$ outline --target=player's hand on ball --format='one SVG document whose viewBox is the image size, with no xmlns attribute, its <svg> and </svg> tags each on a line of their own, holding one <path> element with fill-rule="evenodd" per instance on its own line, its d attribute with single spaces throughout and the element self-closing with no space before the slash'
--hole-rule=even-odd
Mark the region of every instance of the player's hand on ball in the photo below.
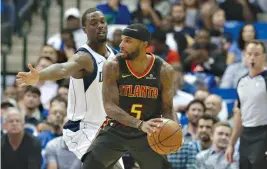
<svg viewBox="0 0 267 169">
<path fill-rule="evenodd" d="M 233 159 L 234 147 L 230 145 L 227 147 L 227 149 L 225 153 L 226 160 L 230 163 L 234 162 L 233 161 Z"/>
<path fill-rule="evenodd" d="M 141 126 L 140 129 L 144 132 L 148 134 L 150 137 L 152 132 L 155 132 L 156 127 L 157 128 L 160 128 L 161 127 L 160 124 L 163 120 L 160 118 L 154 118 L 156 119 L 151 119 L 147 121 L 144 121 Z"/>
<path fill-rule="evenodd" d="M 38 83 L 39 79 L 39 75 L 38 71 L 34 68 L 33 68 L 31 64 L 28 64 L 28 68 L 30 69 L 30 72 L 20 72 L 17 74 L 17 78 L 16 80 L 19 85 L 19 87 L 21 87 L 29 85 L 34 85 Z"/>
</svg>

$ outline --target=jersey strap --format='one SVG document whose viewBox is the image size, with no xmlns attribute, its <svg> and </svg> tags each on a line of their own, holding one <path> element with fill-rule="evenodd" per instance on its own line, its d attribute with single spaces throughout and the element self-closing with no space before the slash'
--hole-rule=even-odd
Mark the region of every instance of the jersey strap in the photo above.
<svg viewBox="0 0 267 169">
<path fill-rule="evenodd" d="M 94 68 L 93 72 L 89 75 L 84 76 L 83 79 L 84 87 L 84 91 L 85 93 L 95 79 L 97 75 L 98 68 L 97 63 L 95 59 L 91 53 L 85 48 L 81 47 L 83 48 L 79 48 L 76 52 L 76 53 L 80 51 L 84 52 L 89 53 L 89 54 L 91 57 L 93 61 L 94 67 Z"/>
</svg>

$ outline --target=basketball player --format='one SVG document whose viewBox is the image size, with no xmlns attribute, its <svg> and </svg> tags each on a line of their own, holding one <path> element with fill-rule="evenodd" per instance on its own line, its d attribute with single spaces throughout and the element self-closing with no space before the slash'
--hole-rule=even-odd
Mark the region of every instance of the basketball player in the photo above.
<svg viewBox="0 0 267 169">
<path fill-rule="evenodd" d="M 175 73 L 172 67 L 160 58 L 151 54 L 146 54 L 146 48 L 150 39 L 150 34 L 147 28 L 141 24 L 133 24 L 124 29 L 122 35 L 122 41 L 120 45 L 121 54 L 115 58 L 106 62 L 103 69 L 103 95 L 104 107 L 107 113 L 108 117 L 94 141 L 88 150 L 87 155 L 84 156 L 84 162 L 83 169 L 93 168 L 94 169 L 104 169 L 119 159 L 125 151 L 130 152 L 132 156 L 138 163 L 142 169 L 167 169 L 171 167 L 165 156 L 160 155 L 155 152 L 149 147 L 146 135 L 154 131 L 155 127 L 159 127 L 160 122 L 162 121 L 161 117 L 172 119 L 177 122 L 177 117 L 173 111 L 173 105 L 172 101 L 174 93 L 175 77 Z"/>
<path fill-rule="evenodd" d="M 106 45 L 107 30 L 107 26 L 105 18 L 102 12 L 94 8 L 87 9 L 82 17 L 82 24 L 84 31 L 87 35 L 88 39 L 87 43 L 77 50 L 76 54 L 66 63 L 52 65 L 41 71 L 37 72 L 30 64 L 28 66 L 31 72 L 21 72 L 17 74 L 18 80 L 21 84 L 20 86 L 37 84 L 39 80 L 58 80 L 70 76 L 70 80 L 68 100 L 68 107 L 67 114 L 69 121 L 63 126 L 63 138 L 70 151 L 72 151 L 80 160 L 83 157 L 100 127 L 105 120 L 106 114 L 103 106 L 102 95 L 102 71 L 103 65 L 107 58 L 111 57 L 115 57 L 114 52 L 111 48 Z M 123 165 L 121 159 L 120 161 L 121 165 Z"/>
</svg>

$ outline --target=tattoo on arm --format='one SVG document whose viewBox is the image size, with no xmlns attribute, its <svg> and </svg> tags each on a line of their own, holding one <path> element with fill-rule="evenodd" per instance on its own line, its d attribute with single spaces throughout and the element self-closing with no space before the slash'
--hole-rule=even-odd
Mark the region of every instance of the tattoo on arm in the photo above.
<svg viewBox="0 0 267 169">
<path fill-rule="evenodd" d="M 160 79 L 161 79 L 162 89 L 162 113 L 163 117 L 171 119 L 177 122 L 178 122 L 178 118 L 173 108 L 173 98 L 176 91 L 175 90 L 175 82 L 177 79 L 175 72 L 171 65 L 167 64 L 169 63 L 164 62 L 161 68 Z"/>
<path fill-rule="evenodd" d="M 118 106 L 119 102 L 119 91 L 117 85 L 117 80 L 119 72 L 119 66 L 116 60 L 110 60 L 105 63 L 103 70 L 103 88 L 102 92 L 104 105 L 105 110 L 108 116 L 115 120 L 116 120 L 121 123 L 130 127 L 137 128 L 140 121 L 130 115 Z"/>
<path fill-rule="evenodd" d="M 90 72 L 92 72 L 94 68 L 93 65 L 93 61 L 91 57 L 88 53 L 83 52 L 79 51 L 81 52 L 76 53 L 70 60 L 64 63 L 58 64 L 54 64 L 46 68 L 39 72 L 40 80 L 57 80 L 65 78 L 70 76 L 79 71 L 83 69 L 85 69 Z"/>
</svg>

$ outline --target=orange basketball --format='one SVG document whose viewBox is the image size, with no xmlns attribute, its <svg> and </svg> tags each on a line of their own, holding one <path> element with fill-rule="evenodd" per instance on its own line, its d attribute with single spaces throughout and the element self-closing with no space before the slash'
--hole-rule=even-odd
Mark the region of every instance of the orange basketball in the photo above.
<svg viewBox="0 0 267 169">
<path fill-rule="evenodd" d="M 162 127 L 158 129 L 149 136 L 150 135 L 147 136 L 148 142 L 150 146 L 153 150 L 159 154 L 170 154 L 175 152 L 179 150 L 181 147 L 183 143 L 183 135 L 181 126 L 176 122 L 172 121 L 174 120 L 167 119 L 163 119 L 163 121 L 161 125 Z"/>
</svg>

